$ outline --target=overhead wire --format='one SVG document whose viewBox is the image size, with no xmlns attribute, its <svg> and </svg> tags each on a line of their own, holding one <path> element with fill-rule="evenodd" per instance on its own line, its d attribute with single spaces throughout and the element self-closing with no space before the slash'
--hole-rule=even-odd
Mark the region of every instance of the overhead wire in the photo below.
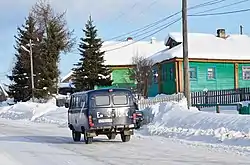
<svg viewBox="0 0 250 165">
<path fill-rule="evenodd" d="M 106 40 L 113 40 L 126 36 L 130 35 L 136 32 L 136 34 L 140 33 L 141 32 L 157 25 L 177 15 L 181 13 L 181 11 L 179 11 L 177 12 L 172 14 L 157 21 L 149 24 L 142 27 L 129 32 L 125 33 L 121 35 L 115 36 L 117 37 L 113 37 L 109 39 Z M 190 10 L 198 8 L 207 6 L 212 5 L 226 1 L 227 0 L 213 0 L 211 1 L 210 1 L 196 5 L 188 8 L 188 10 Z"/>
<path fill-rule="evenodd" d="M 162 27 L 156 31 L 146 36 L 145 36 L 142 38 L 136 41 L 130 43 L 126 45 L 125 45 L 115 48 L 107 50 L 104 52 L 108 52 L 123 48 L 136 43 L 144 39 L 160 32 L 161 31 L 174 24 L 181 20 L 181 18 L 179 18 L 166 25 Z"/>
<path fill-rule="evenodd" d="M 228 11 L 215 13 L 211 13 L 199 14 L 193 14 L 187 16 L 195 17 L 208 16 L 223 15 L 232 14 L 236 13 L 249 12 L 250 10 L 250 8 L 245 9 L 231 11 Z"/>
<path fill-rule="evenodd" d="M 218 7 L 206 10 L 195 13 L 196 14 L 200 14 L 208 12 L 213 11 L 220 9 L 221 9 L 233 6 L 243 3 L 250 1 L 250 0 L 241 0 L 243 1 L 233 2 L 235 3 L 230 3 L 230 4 Z"/>
</svg>

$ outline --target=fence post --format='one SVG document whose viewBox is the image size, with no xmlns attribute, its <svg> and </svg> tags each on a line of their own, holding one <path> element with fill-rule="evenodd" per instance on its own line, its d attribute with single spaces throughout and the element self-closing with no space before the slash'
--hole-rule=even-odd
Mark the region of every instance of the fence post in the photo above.
<svg viewBox="0 0 250 165">
<path fill-rule="evenodd" d="M 220 113 L 220 109 L 218 103 L 216 106 L 216 113 Z"/>
</svg>

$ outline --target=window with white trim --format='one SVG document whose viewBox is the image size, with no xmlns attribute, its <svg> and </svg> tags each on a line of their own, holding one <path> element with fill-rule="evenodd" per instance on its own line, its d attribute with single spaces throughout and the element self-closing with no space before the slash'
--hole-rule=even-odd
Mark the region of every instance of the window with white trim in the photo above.
<svg viewBox="0 0 250 165">
<path fill-rule="evenodd" d="M 243 80 L 250 80 L 250 66 L 242 66 L 242 76 Z"/>
<path fill-rule="evenodd" d="M 196 67 L 190 67 L 189 70 L 189 76 L 191 80 L 193 80 L 197 79 L 197 71 Z"/>
<path fill-rule="evenodd" d="M 209 68 L 207 70 L 207 76 L 208 80 L 212 80 L 216 79 L 215 74 L 215 68 L 213 67 Z"/>
</svg>

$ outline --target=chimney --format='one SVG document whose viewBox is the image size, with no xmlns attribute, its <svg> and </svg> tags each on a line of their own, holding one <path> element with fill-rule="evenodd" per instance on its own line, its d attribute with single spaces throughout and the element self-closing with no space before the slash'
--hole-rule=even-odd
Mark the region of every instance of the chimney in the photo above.
<svg viewBox="0 0 250 165">
<path fill-rule="evenodd" d="M 125 40 L 129 41 L 133 41 L 133 38 L 131 37 L 129 37 Z"/>
<path fill-rule="evenodd" d="M 217 32 L 217 37 L 223 38 L 227 38 L 226 37 L 225 29 L 218 29 Z"/>
<path fill-rule="evenodd" d="M 154 44 L 156 42 L 156 38 L 154 37 L 152 37 L 150 41 L 151 44 Z"/>
</svg>

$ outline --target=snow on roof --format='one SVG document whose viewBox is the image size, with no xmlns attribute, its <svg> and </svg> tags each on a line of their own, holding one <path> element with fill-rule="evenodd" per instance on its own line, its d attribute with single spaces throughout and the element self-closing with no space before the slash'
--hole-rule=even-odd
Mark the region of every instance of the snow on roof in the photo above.
<svg viewBox="0 0 250 165">
<path fill-rule="evenodd" d="M 132 40 L 126 41 L 107 41 L 103 43 L 103 47 L 101 49 L 102 51 L 106 51 L 104 57 L 105 62 L 103 63 L 106 65 L 131 65 L 132 63 L 132 57 L 136 55 L 147 57 L 148 57 L 157 52 L 166 48 L 165 44 L 164 46 L 164 41 L 157 41 L 153 36 L 151 40 L 152 41 L 139 41 L 137 42 Z M 72 71 L 69 73 L 61 79 L 61 82 L 65 81 L 68 77 L 72 75 Z"/>
<path fill-rule="evenodd" d="M 250 60 L 250 37 L 246 35 L 228 35 L 227 39 L 217 37 L 213 34 L 195 33 L 189 33 L 188 36 L 188 46 L 189 58 L 193 58 L 216 59 L 223 59 L 246 60 Z M 180 44 L 170 49 L 166 49 L 158 52 L 149 57 L 151 59 L 156 63 L 159 62 L 177 57 L 178 58 L 182 58 L 183 56 L 183 50 L 182 44 Z M 174 32 L 176 33 L 171 33 L 167 36 L 170 37 L 178 42 L 182 42 L 182 33 L 178 33 Z"/>
<path fill-rule="evenodd" d="M 65 81 L 66 79 L 70 77 L 73 73 L 73 71 L 71 71 L 61 79 L 61 82 Z"/>
<path fill-rule="evenodd" d="M 165 44 L 164 46 L 164 41 L 155 41 L 151 43 L 150 41 L 138 41 L 140 42 L 132 41 L 125 41 L 121 42 L 115 41 L 106 41 L 108 42 L 104 42 L 102 49 L 103 51 L 107 51 L 104 56 L 106 66 L 107 65 L 131 65 L 132 63 L 132 57 L 136 55 L 147 57 L 157 52 L 166 48 Z M 115 49 L 117 50 L 112 50 Z M 113 51 L 108 51 L 111 50 Z"/>
</svg>

